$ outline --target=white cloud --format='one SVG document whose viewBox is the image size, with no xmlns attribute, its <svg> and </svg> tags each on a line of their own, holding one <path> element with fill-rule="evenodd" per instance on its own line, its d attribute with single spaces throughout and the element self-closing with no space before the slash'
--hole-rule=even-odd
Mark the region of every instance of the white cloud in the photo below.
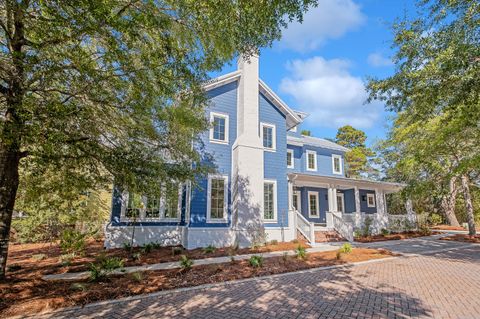
<svg viewBox="0 0 480 319">
<path fill-rule="evenodd" d="M 380 103 L 375 103 L 364 105 L 367 95 L 364 84 L 361 78 L 351 75 L 349 69 L 351 65 L 348 60 L 338 59 L 327 60 L 318 56 L 307 60 L 296 60 L 286 63 L 290 75 L 282 79 L 280 86 L 281 92 L 291 95 L 296 103 L 295 107 L 311 115 L 306 120 L 319 126 L 337 128 L 344 125 L 349 124 L 357 128 L 364 129 L 372 127 L 379 119 L 383 108 Z"/>
<path fill-rule="evenodd" d="M 378 67 L 389 66 L 393 65 L 393 62 L 391 60 L 391 59 L 384 57 L 381 53 L 375 52 L 377 53 L 372 53 L 368 56 L 367 61 L 371 66 Z"/>
<path fill-rule="evenodd" d="M 322 45 L 326 40 L 339 38 L 349 31 L 354 29 L 363 24 L 366 19 L 365 15 L 361 11 L 360 6 L 351 0 L 320 0 L 317 7 L 310 9 L 305 15 L 302 23 L 294 22 L 289 25 L 287 29 L 283 31 L 283 36 L 279 46 L 282 48 L 288 48 L 300 52 L 307 52 L 315 49 Z"/>
</svg>

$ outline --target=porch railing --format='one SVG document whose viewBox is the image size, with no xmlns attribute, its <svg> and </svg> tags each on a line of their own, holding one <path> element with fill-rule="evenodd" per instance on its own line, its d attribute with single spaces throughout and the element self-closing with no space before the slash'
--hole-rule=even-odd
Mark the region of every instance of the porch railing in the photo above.
<svg viewBox="0 0 480 319">
<path fill-rule="evenodd" d="M 308 221 L 300 212 L 296 211 L 295 210 L 296 222 L 296 227 L 299 232 L 312 244 L 315 243 L 315 238 L 314 223 Z"/>
<path fill-rule="evenodd" d="M 346 221 L 338 214 L 334 212 L 332 213 L 333 225 L 334 229 L 344 238 L 348 240 L 349 242 L 353 242 L 354 238 L 354 228 L 352 223 Z"/>
</svg>

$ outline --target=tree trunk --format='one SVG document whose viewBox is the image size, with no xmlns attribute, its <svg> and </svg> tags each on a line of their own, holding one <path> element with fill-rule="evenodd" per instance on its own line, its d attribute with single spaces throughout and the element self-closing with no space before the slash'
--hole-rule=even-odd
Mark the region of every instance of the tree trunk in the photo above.
<svg viewBox="0 0 480 319">
<path fill-rule="evenodd" d="M 455 213 L 456 195 L 457 197 L 458 189 L 456 183 L 456 177 L 451 177 L 449 183 L 449 191 L 448 195 L 443 196 L 441 204 L 446 218 L 449 225 L 459 227 L 460 225 L 456 216 Z"/>
<path fill-rule="evenodd" d="M 469 235 L 473 236 L 474 235 L 476 234 L 473 205 L 469 188 L 469 179 L 466 175 L 462 175 L 461 180 L 462 182 L 463 194 L 465 202 L 466 209 L 467 215 L 467 219 L 469 231 Z"/>
<path fill-rule="evenodd" d="M 15 147 L 11 148 L 6 148 L 3 144 L 0 148 L 0 279 L 3 279 L 5 276 L 10 230 L 11 223 L 14 205 L 19 182 L 19 176 L 18 171 L 21 154 Z"/>
</svg>

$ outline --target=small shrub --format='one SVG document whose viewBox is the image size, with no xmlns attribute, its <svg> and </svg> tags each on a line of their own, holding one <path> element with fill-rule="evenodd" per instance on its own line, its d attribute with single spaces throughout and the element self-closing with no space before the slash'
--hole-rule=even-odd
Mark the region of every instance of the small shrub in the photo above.
<svg viewBox="0 0 480 319">
<path fill-rule="evenodd" d="M 370 217 L 366 217 L 364 221 L 364 223 L 362 231 L 362 235 L 365 237 L 367 237 L 371 235 L 371 227 L 373 223 L 373 219 Z"/>
<path fill-rule="evenodd" d="M 144 244 L 141 248 L 142 253 L 146 254 L 150 253 L 153 249 L 153 244 L 151 243 L 146 243 L 148 244 Z"/>
<path fill-rule="evenodd" d="M 362 237 L 362 231 L 358 229 L 354 230 L 354 238 L 357 238 L 358 239 Z"/>
<path fill-rule="evenodd" d="M 347 243 L 346 243 L 344 244 L 343 244 L 339 250 L 339 252 L 347 254 L 352 252 L 352 248 L 351 244 Z"/>
<path fill-rule="evenodd" d="M 32 255 L 32 259 L 37 260 L 35 261 L 40 261 L 45 259 L 47 256 L 44 254 L 34 254 L 36 255 Z"/>
<path fill-rule="evenodd" d="M 62 266 L 66 267 L 71 265 L 72 261 L 75 257 L 75 254 L 73 253 L 68 253 L 70 254 L 65 254 L 61 255 L 59 259 Z"/>
<path fill-rule="evenodd" d="M 388 229 L 382 228 L 381 230 L 381 234 L 384 236 L 386 236 L 390 234 L 390 231 Z"/>
<path fill-rule="evenodd" d="M 434 225 L 438 225 L 443 223 L 443 218 L 439 214 L 433 213 L 432 214 L 428 219 L 430 223 L 430 224 Z"/>
<path fill-rule="evenodd" d="M 419 230 L 420 234 L 424 236 L 428 236 L 432 233 L 430 228 L 425 224 L 422 224 L 419 228 Z"/>
<path fill-rule="evenodd" d="M 172 255 L 175 256 L 181 254 L 183 250 L 182 249 L 181 247 L 172 247 Z"/>
<path fill-rule="evenodd" d="M 288 260 L 289 255 L 287 254 L 289 253 L 285 252 L 282 254 L 282 259 L 285 264 Z"/>
<path fill-rule="evenodd" d="M 180 259 L 180 265 L 182 269 L 187 270 L 191 268 L 193 266 L 194 262 L 194 261 L 187 256 L 186 255 L 182 255 Z"/>
<path fill-rule="evenodd" d="M 278 240 L 271 240 L 270 243 L 270 245 L 278 245 Z"/>
<path fill-rule="evenodd" d="M 203 248 L 203 252 L 206 254 L 214 253 L 216 251 L 216 247 L 212 245 L 208 245 L 208 246 Z"/>
<path fill-rule="evenodd" d="M 152 242 L 151 244 L 153 249 L 158 249 L 162 247 L 162 245 L 160 243 L 156 242 Z"/>
<path fill-rule="evenodd" d="M 131 256 L 131 258 L 133 261 L 137 261 L 140 260 L 142 255 L 141 252 L 135 252 L 137 253 L 133 253 Z"/>
<path fill-rule="evenodd" d="M 295 251 L 296 255 L 297 258 L 300 259 L 306 259 L 307 257 L 307 253 L 305 248 L 300 245 L 299 244 Z"/>
<path fill-rule="evenodd" d="M 78 255 L 83 253 L 85 249 L 86 243 L 85 236 L 87 235 L 72 229 L 67 229 L 62 232 L 60 242 L 60 248 L 64 254 L 73 253 Z"/>
<path fill-rule="evenodd" d="M 82 291 L 82 292 L 87 290 L 88 288 L 87 284 L 83 283 L 72 283 L 69 288 L 70 290 L 75 291 Z"/>
<path fill-rule="evenodd" d="M 118 257 L 108 257 L 110 258 L 105 258 L 100 264 L 102 268 L 108 271 L 112 271 L 116 269 L 121 268 L 124 266 L 124 263 L 122 259 Z"/>
<path fill-rule="evenodd" d="M 12 264 L 8 266 L 7 267 L 7 271 L 12 272 L 14 272 L 22 269 L 22 266 L 18 264 Z"/>
<path fill-rule="evenodd" d="M 250 257 L 249 262 L 250 266 L 254 268 L 258 268 L 262 267 L 263 263 L 263 257 L 261 256 L 255 255 Z"/>
<path fill-rule="evenodd" d="M 130 242 L 124 242 L 123 245 L 123 249 L 128 252 L 130 252 L 132 250 L 132 246 Z"/>
<path fill-rule="evenodd" d="M 131 277 L 134 281 L 139 282 L 143 281 L 144 277 L 143 273 L 141 272 L 133 272 L 132 274 L 131 272 Z"/>
<path fill-rule="evenodd" d="M 122 268 L 124 264 L 122 259 L 118 257 L 109 257 L 111 258 L 100 257 L 100 261 L 95 264 L 90 262 L 89 267 L 90 281 L 98 281 L 105 278 L 117 269 Z"/>
</svg>

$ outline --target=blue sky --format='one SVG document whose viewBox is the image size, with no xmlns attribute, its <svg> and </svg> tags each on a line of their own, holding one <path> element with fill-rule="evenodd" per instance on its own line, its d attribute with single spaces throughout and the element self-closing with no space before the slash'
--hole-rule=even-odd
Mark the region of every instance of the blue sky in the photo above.
<svg viewBox="0 0 480 319">
<path fill-rule="evenodd" d="M 393 53 L 391 48 L 392 38 L 391 25 L 397 17 L 402 17 L 406 15 L 410 18 L 416 14 L 414 0 L 319 0 L 319 6 L 308 11 L 303 24 L 293 23 L 283 34 L 282 40 L 276 42 L 272 48 L 262 48 L 260 56 L 260 77 L 292 108 L 311 114 L 301 127 L 311 131 L 313 136 L 334 138 L 337 128 L 345 124 L 349 124 L 366 132 L 368 137 L 367 143 L 371 145 L 385 136 L 389 120 L 382 104 L 377 102 L 364 106 L 366 95 L 364 88 L 366 77 L 371 76 L 382 78 L 393 73 L 394 67 L 390 60 Z M 229 72 L 237 68 L 235 64 L 225 66 L 221 73 Z"/>
</svg>

